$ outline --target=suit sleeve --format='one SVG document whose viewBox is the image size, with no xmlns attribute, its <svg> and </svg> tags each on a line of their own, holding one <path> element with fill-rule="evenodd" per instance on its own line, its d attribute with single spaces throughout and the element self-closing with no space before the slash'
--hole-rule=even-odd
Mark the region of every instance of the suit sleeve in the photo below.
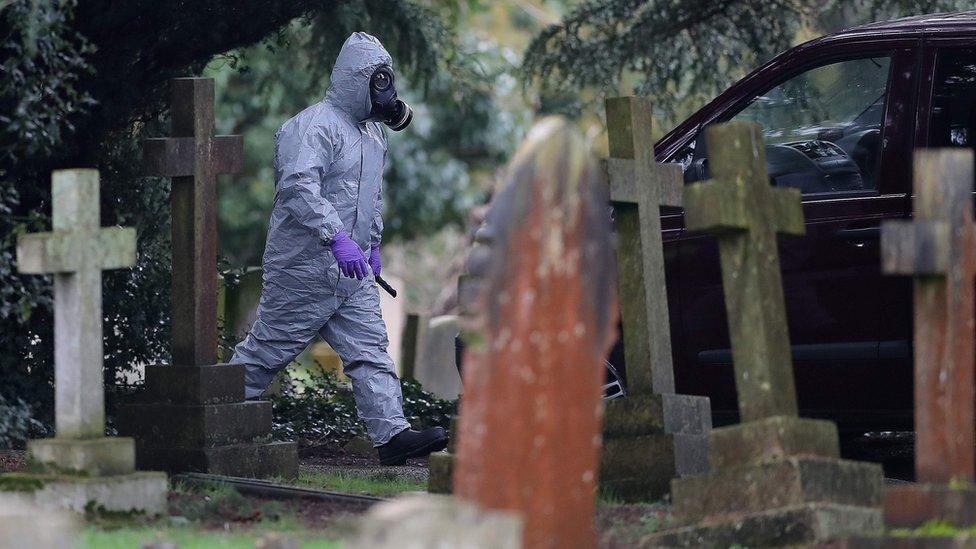
<svg viewBox="0 0 976 549">
<path fill-rule="evenodd" d="M 382 217 L 383 200 L 382 189 L 382 176 L 381 181 L 377 189 L 377 193 L 374 202 L 374 211 L 370 231 L 370 243 L 371 247 L 375 247 L 379 245 L 382 239 L 382 233 L 384 227 Z M 383 167 L 385 168 L 387 153 L 384 151 L 384 156 Z"/>
<path fill-rule="evenodd" d="M 278 174 L 277 201 L 283 209 L 324 243 L 328 246 L 339 231 L 343 231 L 343 224 L 334 206 L 322 194 L 323 180 L 329 169 L 334 155 L 335 143 L 325 130 L 317 128 L 310 128 L 302 135 L 293 137 L 280 131 L 276 143 L 276 170 Z"/>
</svg>

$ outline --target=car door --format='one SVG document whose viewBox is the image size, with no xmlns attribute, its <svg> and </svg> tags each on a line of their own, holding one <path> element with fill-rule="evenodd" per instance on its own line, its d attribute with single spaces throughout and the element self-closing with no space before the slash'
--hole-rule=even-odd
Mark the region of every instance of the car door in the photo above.
<svg viewBox="0 0 976 549">
<path fill-rule="evenodd" d="M 882 220 L 904 216 L 907 201 L 904 158 L 910 144 L 911 107 L 917 48 L 876 47 L 822 58 L 810 51 L 811 60 L 772 77 L 765 86 L 711 119 L 716 122 L 748 119 L 763 124 L 770 184 L 801 189 L 806 228 L 805 236 L 780 238 L 780 257 L 799 403 L 803 415 L 829 418 L 863 426 L 904 396 L 905 387 L 890 384 L 891 376 L 907 378 L 909 396 L 911 372 L 886 370 L 880 358 L 883 279 L 880 270 L 879 227 Z M 677 357 L 679 390 L 711 396 L 717 423 L 736 419 L 736 406 L 728 332 L 716 242 L 706 235 L 683 234 L 680 242 L 678 284 L 683 344 Z M 686 182 L 708 178 L 707 153 L 700 138 L 677 153 L 675 159 L 686 165 Z"/>
</svg>

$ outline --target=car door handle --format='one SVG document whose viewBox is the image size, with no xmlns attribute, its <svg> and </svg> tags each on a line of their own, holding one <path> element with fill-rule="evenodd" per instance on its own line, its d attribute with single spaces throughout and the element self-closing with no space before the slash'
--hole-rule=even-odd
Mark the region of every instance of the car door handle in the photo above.
<svg viewBox="0 0 976 549">
<path fill-rule="evenodd" d="M 853 242 L 880 241 L 880 227 L 868 227 L 866 228 L 846 229 L 838 230 L 833 234 L 836 239 Z"/>
</svg>

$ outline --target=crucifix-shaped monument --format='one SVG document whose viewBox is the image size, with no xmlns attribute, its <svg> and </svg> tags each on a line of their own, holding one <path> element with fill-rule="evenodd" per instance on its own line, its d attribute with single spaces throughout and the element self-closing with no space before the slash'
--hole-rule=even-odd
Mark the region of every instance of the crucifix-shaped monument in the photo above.
<svg viewBox="0 0 976 549">
<path fill-rule="evenodd" d="M 709 127 L 705 133 L 713 181 L 689 185 L 684 192 L 686 228 L 713 233 L 718 242 L 741 420 L 740 424 L 712 430 L 709 439 L 710 474 L 672 480 L 673 513 L 677 528 L 655 536 L 653 542 L 664 546 L 797 545 L 817 543 L 836 536 L 881 527 L 882 472 L 878 465 L 840 460 L 837 427 L 831 422 L 798 418 L 776 234 L 803 234 L 804 223 L 799 190 L 771 188 L 766 169 L 765 148 L 761 126 L 747 122 L 733 122 Z"/>
<path fill-rule="evenodd" d="M 707 432 L 712 427 L 709 398 L 675 394 L 661 211 L 661 206 L 680 206 L 682 202 L 683 179 L 680 165 L 656 163 L 653 145 L 651 101 L 643 97 L 619 97 L 606 100 L 606 109 L 610 156 L 606 161 L 617 242 L 618 286 L 626 367 L 627 397 L 607 402 L 601 472 L 601 488 L 624 500 L 656 500 L 668 492 L 670 480 L 676 475 L 697 474 L 707 470 Z"/>
<path fill-rule="evenodd" d="M 298 470 L 295 444 L 257 442 L 271 434 L 271 406 L 269 402 L 244 402 L 244 365 L 217 363 L 218 332 L 217 217 L 216 174 L 239 172 L 243 166 L 241 135 L 214 136 L 214 81 L 210 78 L 173 78 L 171 112 L 173 137 L 144 140 L 144 167 L 147 174 L 172 178 L 172 365 L 155 365 L 146 367 L 146 402 L 125 406 L 119 420 L 119 430 L 136 438 L 137 464 L 142 468 L 161 468 L 171 472 L 192 471 L 244 476 L 293 476 Z"/>
<path fill-rule="evenodd" d="M 143 140 L 145 174 L 172 178 L 171 203 L 172 221 L 172 354 L 174 363 L 181 365 L 207 365 L 216 363 L 217 353 L 217 173 L 239 173 L 243 168 L 243 138 L 239 135 L 214 135 L 214 80 L 209 78 L 178 78 L 172 80 L 172 137 Z"/>
<path fill-rule="evenodd" d="M 892 527 L 916 527 L 928 521 L 941 520 L 964 526 L 976 525 L 976 488 L 973 484 L 976 448 L 974 440 L 974 401 L 976 394 L 974 387 L 974 285 L 976 277 L 976 227 L 973 220 L 973 150 L 956 149 L 917 150 L 914 161 L 914 219 L 910 221 L 887 221 L 882 227 L 882 269 L 889 274 L 914 276 L 915 453 L 917 484 L 888 488 L 885 500 L 886 521 Z"/>
<path fill-rule="evenodd" d="M 55 419 L 56 438 L 29 441 L 30 459 L 40 470 L 68 474 L 39 483 L 51 482 L 47 488 L 29 493 L 7 494 L 44 506 L 57 506 L 83 510 L 90 499 L 112 510 L 143 509 L 154 513 L 162 510 L 167 489 L 166 476 L 158 473 L 134 473 L 135 452 L 132 438 L 105 438 L 104 386 L 103 381 L 102 289 L 101 271 L 132 266 L 136 261 L 136 234 L 133 228 L 100 227 L 98 171 L 89 169 L 54 171 L 52 188 L 53 232 L 20 235 L 17 242 L 18 271 L 27 274 L 54 274 Z"/>
</svg>

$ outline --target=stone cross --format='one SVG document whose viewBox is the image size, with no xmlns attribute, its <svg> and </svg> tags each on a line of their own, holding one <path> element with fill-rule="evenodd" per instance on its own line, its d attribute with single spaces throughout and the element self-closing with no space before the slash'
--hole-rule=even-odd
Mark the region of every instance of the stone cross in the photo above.
<svg viewBox="0 0 976 549">
<path fill-rule="evenodd" d="M 655 161 L 650 99 L 641 97 L 619 97 L 607 99 L 606 108 L 610 157 L 607 161 L 611 200 L 615 209 L 615 227 L 618 240 L 619 288 L 629 394 L 674 394 L 674 383 L 670 328 L 660 216 L 660 206 L 681 206 L 683 183 L 682 171 L 679 164 L 660 164 Z"/>
<path fill-rule="evenodd" d="M 973 151 L 966 149 L 916 150 L 914 166 L 915 197 L 913 221 L 886 221 L 882 228 L 882 265 L 887 274 L 914 275 L 914 316 L 916 468 L 918 482 L 948 483 L 953 480 L 974 481 L 974 420 L 974 281 L 976 274 L 976 227 L 973 220 Z"/>
<path fill-rule="evenodd" d="M 143 140 L 144 167 L 146 175 L 172 177 L 172 348 L 173 362 L 178 365 L 203 365 L 216 363 L 217 357 L 217 270 L 216 174 L 235 173 L 243 170 L 243 138 L 238 135 L 214 135 L 214 82 L 212 78 L 178 78 L 172 80 L 171 97 L 172 137 Z"/>
<path fill-rule="evenodd" d="M 711 232 L 716 235 L 719 247 L 726 307 L 730 332 L 740 416 L 742 423 L 773 416 L 796 416 L 798 412 L 777 244 L 777 233 L 802 235 L 805 229 L 799 190 L 772 188 L 768 180 L 762 130 L 758 124 L 746 122 L 731 122 L 710 127 L 705 132 L 713 180 L 686 186 L 684 194 L 686 227 L 690 230 Z"/>
<path fill-rule="evenodd" d="M 479 297 L 482 301 L 479 336 L 472 339 L 464 366 L 465 390 L 460 419 L 454 489 L 457 496 L 486 508 L 519 512 L 525 520 L 524 547 L 594 547 L 593 515 L 600 443 L 602 361 L 615 335 L 614 265 L 608 216 L 606 212 L 607 189 L 582 137 L 566 121 L 549 117 L 534 127 L 508 167 L 509 181 L 494 199 L 488 221 L 494 232 L 490 263 Z"/>
<path fill-rule="evenodd" d="M 53 274 L 55 307 L 55 416 L 57 437 L 64 439 L 84 439 L 104 436 L 103 353 L 101 271 L 132 266 L 136 261 L 136 236 L 134 228 L 100 227 L 99 193 L 99 175 L 95 169 L 54 171 L 52 179 L 52 232 L 20 235 L 17 242 L 18 271 L 27 274 Z"/>
</svg>

